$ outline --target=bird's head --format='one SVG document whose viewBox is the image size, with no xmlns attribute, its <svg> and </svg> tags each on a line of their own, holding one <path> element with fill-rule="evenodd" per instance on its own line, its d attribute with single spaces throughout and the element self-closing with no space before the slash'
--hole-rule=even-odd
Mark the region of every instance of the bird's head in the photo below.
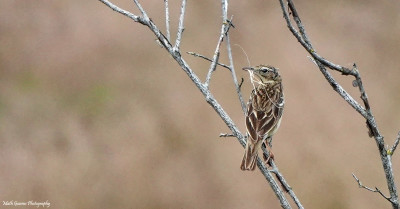
<svg viewBox="0 0 400 209">
<path fill-rule="evenodd" d="M 259 84 L 275 83 L 280 82 L 282 80 L 277 68 L 267 65 L 258 65 L 260 66 L 252 67 L 244 67 L 243 70 L 247 70 L 250 74 L 252 82 L 256 82 Z"/>
</svg>

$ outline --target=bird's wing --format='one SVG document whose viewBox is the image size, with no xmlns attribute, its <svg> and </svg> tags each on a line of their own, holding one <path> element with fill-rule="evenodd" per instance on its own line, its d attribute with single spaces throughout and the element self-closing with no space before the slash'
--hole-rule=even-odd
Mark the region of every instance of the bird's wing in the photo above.
<svg viewBox="0 0 400 209">
<path fill-rule="evenodd" d="M 278 84 L 270 88 L 261 89 L 254 92 L 253 100 L 249 102 L 247 115 L 246 120 L 246 126 L 250 136 L 255 140 L 259 137 L 263 139 L 274 134 L 275 131 L 283 113 L 284 101 L 283 96 L 282 85 Z"/>
</svg>

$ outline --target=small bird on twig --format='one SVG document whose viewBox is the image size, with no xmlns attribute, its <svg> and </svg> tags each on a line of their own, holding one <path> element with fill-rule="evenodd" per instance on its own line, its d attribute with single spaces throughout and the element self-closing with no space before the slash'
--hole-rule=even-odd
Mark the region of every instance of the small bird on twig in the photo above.
<svg viewBox="0 0 400 209">
<path fill-rule="evenodd" d="M 279 128 L 284 107 L 284 97 L 282 83 L 282 79 L 278 71 L 278 69 L 268 65 L 260 65 L 255 67 L 244 67 L 243 70 L 247 70 L 250 74 L 250 77 L 253 88 L 247 107 L 246 122 L 247 133 L 248 137 L 244 155 L 241 166 L 241 170 L 254 170 L 255 168 L 258 151 L 264 142 L 269 151 L 270 155 L 264 159 L 266 164 L 274 157 L 271 151 L 271 146 L 272 137 Z"/>
</svg>

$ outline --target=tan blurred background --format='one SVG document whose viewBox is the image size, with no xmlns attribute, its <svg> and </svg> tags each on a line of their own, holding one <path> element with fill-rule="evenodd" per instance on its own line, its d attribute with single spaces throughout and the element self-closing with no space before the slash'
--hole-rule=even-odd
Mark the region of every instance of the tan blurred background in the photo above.
<svg viewBox="0 0 400 209">
<path fill-rule="evenodd" d="M 148 29 L 113 11 L 98 1 L 24 1 L 2 0 L 0 7 L 0 201 L 49 201 L 52 208 L 279 208 L 279 203 L 260 172 L 242 172 L 239 167 L 244 150 L 234 138 L 220 139 L 218 135 L 229 130 L 176 63 L 157 43 Z M 280 169 L 306 208 L 390 208 L 389 203 L 377 194 L 360 189 L 350 174 L 355 173 L 365 185 L 378 188 L 388 194 L 375 142 L 368 137 L 364 120 L 335 93 L 288 30 L 282 16 L 278 1 L 258 1 L 231 1 L 229 15 L 234 15 L 235 28 L 230 31 L 232 44 L 242 45 L 248 55 L 252 65 L 269 64 L 279 67 L 284 80 L 286 104 L 282 125 L 274 139 L 274 152 Z M 378 125 L 388 144 L 392 145 L 400 125 L 399 60 L 400 50 L 400 2 L 396 1 L 295 1 L 316 51 L 335 62 L 350 67 L 354 61 L 358 64 Z M 182 52 L 193 51 L 212 57 L 221 23 L 220 2 L 209 1 L 188 1 L 182 47 Z M 218 69 L 212 79 L 211 88 L 215 96 L 243 132 L 244 118 L 227 69 Z M 146 1 L 141 3 L 156 23 L 164 31 L 163 1 Z M 203 80 L 210 63 L 184 54 L 185 59 Z M 172 37 L 175 38 L 179 5 L 180 1 L 170 0 Z M 244 54 L 238 46 L 232 46 L 236 70 L 248 65 Z M 343 86 L 358 100 L 358 89 L 351 87 L 351 80 L 334 73 Z M 399 188 L 400 184 L 400 160 L 398 153 L 393 158 L 394 171 Z M 244 98 L 249 98 L 250 86 L 246 72 L 238 72 L 238 77 L 246 79 L 243 88 Z M 132 1 L 114 0 L 116 4 L 137 14 Z M 220 59 L 226 63 L 225 45 Z"/>
</svg>

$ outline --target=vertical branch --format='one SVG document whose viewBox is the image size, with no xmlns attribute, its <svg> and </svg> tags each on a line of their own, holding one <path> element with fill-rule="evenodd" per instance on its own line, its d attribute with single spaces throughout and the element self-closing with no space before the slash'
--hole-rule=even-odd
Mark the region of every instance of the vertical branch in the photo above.
<svg viewBox="0 0 400 209">
<path fill-rule="evenodd" d="M 230 39 L 229 33 L 226 33 L 226 44 L 229 62 L 229 64 L 231 71 L 232 78 L 237 92 L 242 109 L 243 113 L 246 114 L 246 106 L 244 101 L 242 95 L 239 83 L 238 83 L 235 70 L 233 61 L 233 57 L 231 48 Z M 228 4 L 227 0 L 222 0 L 222 14 L 223 22 L 227 24 L 231 24 L 231 21 L 227 19 L 228 8 Z"/>
<path fill-rule="evenodd" d="M 179 49 L 183 32 L 184 30 L 184 19 L 186 7 L 186 0 L 182 0 L 181 9 L 179 20 L 179 22 L 177 36 L 174 48 L 175 51 L 179 51 Z"/>
<path fill-rule="evenodd" d="M 166 28 L 166 32 L 167 40 L 171 41 L 170 38 L 170 24 L 169 9 L 168 0 L 164 0 L 165 6 L 165 14 Z"/>
<path fill-rule="evenodd" d="M 232 78 L 236 89 L 236 91 L 238 95 L 242 110 L 245 115 L 246 113 L 246 105 L 243 99 L 240 86 L 238 82 L 234 66 L 233 62 L 232 49 L 231 51 L 230 38 L 228 33 L 226 37 L 227 43 L 227 47 L 229 63 L 231 71 Z"/>
<path fill-rule="evenodd" d="M 145 19 L 149 19 L 148 15 L 147 14 L 141 5 L 137 0 L 133 0 L 134 2 L 137 6 L 139 10 L 142 14 L 144 18 Z"/>
<path fill-rule="evenodd" d="M 208 89 L 209 87 L 209 85 L 211 78 L 212 73 L 215 71 L 216 67 L 219 57 L 220 51 L 219 53 L 220 43 L 221 45 L 220 41 L 217 45 L 216 50 L 213 57 L 211 64 L 211 65 L 206 76 L 206 79 L 204 84 Z"/>
<path fill-rule="evenodd" d="M 292 0 L 288 0 L 288 5 L 293 14 L 293 18 L 298 26 L 301 35 L 305 43 L 309 45 L 312 49 L 312 45 L 311 42 L 308 37 L 305 31 L 305 29 L 301 22 L 301 20 L 299 16 Z"/>
<path fill-rule="evenodd" d="M 212 73 L 215 71 L 218 61 L 220 53 L 220 47 L 225 35 L 226 34 L 227 34 L 231 25 L 232 24 L 226 24 L 224 21 L 223 24 L 222 23 L 220 34 L 215 51 L 213 57 L 210 67 L 208 71 L 204 85 L 205 85 L 208 89 L 211 78 Z"/>
</svg>

